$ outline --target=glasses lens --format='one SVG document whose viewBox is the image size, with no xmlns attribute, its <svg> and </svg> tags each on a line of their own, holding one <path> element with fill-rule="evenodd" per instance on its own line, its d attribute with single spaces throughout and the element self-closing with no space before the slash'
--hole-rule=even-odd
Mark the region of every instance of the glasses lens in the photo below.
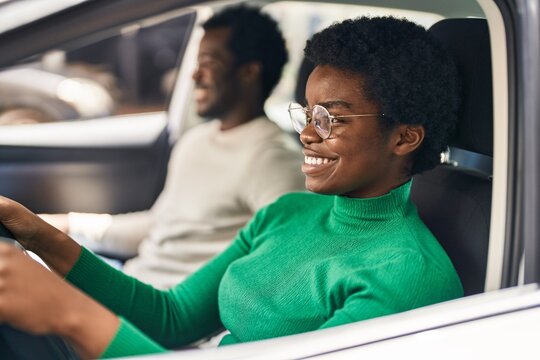
<svg viewBox="0 0 540 360">
<path fill-rule="evenodd" d="M 318 134 L 323 139 L 327 139 L 330 135 L 331 127 L 330 116 L 327 110 L 323 107 L 319 105 L 315 105 L 312 110 L 312 116 L 315 128 Z"/>
<path fill-rule="evenodd" d="M 307 119 L 306 114 L 304 109 L 300 104 L 296 103 L 291 103 L 288 110 L 292 123 L 294 129 L 299 133 L 301 133 L 304 129 L 305 128 L 307 123 Z"/>
</svg>

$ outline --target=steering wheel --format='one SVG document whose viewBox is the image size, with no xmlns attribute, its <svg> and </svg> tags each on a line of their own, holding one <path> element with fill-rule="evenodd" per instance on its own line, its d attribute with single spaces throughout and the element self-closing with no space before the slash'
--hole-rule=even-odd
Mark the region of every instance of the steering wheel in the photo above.
<svg viewBox="0 0 540 360">
<path fill-rule="evenodd" d="M 15 238 L 13 234 L 1 223 L 0 224 L 0 240 L 3 241 L 11 242 L 15 242 Z"/>
</svg>

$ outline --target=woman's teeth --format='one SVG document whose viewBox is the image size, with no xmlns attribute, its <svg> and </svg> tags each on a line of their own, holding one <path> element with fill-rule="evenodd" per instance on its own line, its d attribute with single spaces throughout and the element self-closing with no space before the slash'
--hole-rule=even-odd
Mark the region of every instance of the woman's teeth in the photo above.
<svg viewBox="0 0 540 360">
<path fill-rule="evenodd" d="M 315 157 L 305 156 L 305 163 L 311 165 L 320 165 L 329 163 L 330 162 L 334 160 L 332 160 L 327 158 Z"/>
</svg>

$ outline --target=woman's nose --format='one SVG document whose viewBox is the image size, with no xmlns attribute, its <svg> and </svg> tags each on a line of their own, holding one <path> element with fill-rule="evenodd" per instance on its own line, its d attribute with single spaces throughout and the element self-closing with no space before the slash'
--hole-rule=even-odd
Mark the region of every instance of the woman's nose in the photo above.
<svg viewBox="0 0 540 360">
<path fill-rule="evenodd" d="M 306 126 L 302 131 L 300 134 L 300 140 L 302 144 L 307 145 L 313 143 L 321 142 L 323 140 L 317 133 L 313 124 L 313 122 L 312 122 Z"/>
</svg>

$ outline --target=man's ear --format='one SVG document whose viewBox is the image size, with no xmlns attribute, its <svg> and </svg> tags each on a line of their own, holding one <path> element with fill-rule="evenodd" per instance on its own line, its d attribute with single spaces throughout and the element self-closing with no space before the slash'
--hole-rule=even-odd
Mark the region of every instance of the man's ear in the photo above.
<svg viewBox="0 0 540 360">
<path fill-rule="evenodd" d="M 262 64 L 257 61 L 253 61 L 255 62 L 251 62 L 243 64 L 242 65 L 239 73 L 242 80 L 248 82 L 248 83 L 259 82 L 260 80 L 262 69 Z"/>
<path fill-rule="evenodd" d="M 425 135 L 425 128 L 421 125 L 416 125 L 404 124 L 398 126 L 396 133 L 395 131 L 396 136 L 393 150 L 396 155 L 400 156 L 404 156 L 413 152 L 421 145 L 424 139 Z"/>
</svg>

